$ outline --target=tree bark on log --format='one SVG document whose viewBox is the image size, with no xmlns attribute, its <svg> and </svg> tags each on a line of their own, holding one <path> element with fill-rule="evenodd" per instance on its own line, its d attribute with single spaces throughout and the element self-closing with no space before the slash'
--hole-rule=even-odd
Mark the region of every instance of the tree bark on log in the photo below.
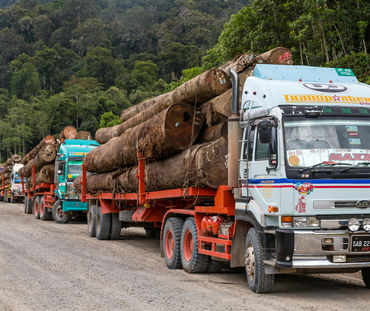
<svg viewBox="0 0 370 311">
<path fill-rule="evenodd" d="M 50 135 L 48 135 L 40 141 L 38 145 L 31 150 L 30 152 L 25 155 L 21 162 L 21 163 L 25 165 L 32 159 L 34 159 L 38 152 L 44 145 L 45 144 L 51 144 L 55 146 L 57 145 L 57 143 L 54 137 Z"/>
<path fill-rule="evenodd" d="M 128 130 L 119 137 L 114 137 L 105 144 L 98 147 L 90 151 L 86 156 L 84 160 L 86 168 L 89 172 L 110 172 L 116 169 L 134 165 L 137 160 L 137 152 L 141 153 L 146 159 L 158 159 L 165 158 L 178 151 L 186 150 L 196 139 L 202 127 L 202 119 L 201 114 L 196 112 L 194 117 L 194 106 L 183 104 L 181 105 L 174 105 L 135 127 Z"/>
<path fill-rule="evenodd" d="M 17 154 L 13 154 L 11 157 L 12 162 L 17 163 L 19 163 L 22 159 L 22 157 L 21 156 Z"/>
<path fill-rule="evenodd" d="M 36 175 L 36 182 L 37 184 L 44 183 L 53 183 L 54 181 L 54 172 L 55 168 L 54 164 L 46 164 L 48 165 L 44 165 L 41 169 Z"/>
<path fill-rule="evenodd" d="M 59 139 L 76 139 L 77 133 L 77 131 L 75 127 L 73 126 L 66 126 L 62 131 L 60 134 Z"/>
<path fill-rule="evenodd" d="M 220 185 L 227 183 L 227 170 L 226 166 L 227 144 L 227 140 L 222 137 L 215 141 L 199 145 L 195 145 L 179 154 L 160 162 L 147 163 L 145 167 L 145 177 L 146 191 L 154 191 L 168 189 L 179 188 L 191 186 L 216 188 Z M 138 188 L 137 167 L 133 167 L 120 175 L 114 172 L 99 174 L 92 174 L 87 177 L 87 191 L 91 193 L 104 191 L 111 192 L 136 192 Z M 118 175 L 117 179 L 114 175 Z"/>
<path fill-rule="evenodd" d="M 57 152 L 54 146 L 50 144 L 45 144 L 39 151 L 34 159 L 33 163 L 34 163 L 36 171 L 38 171 L 45 165 L 55 160 Z"/>
<path fill-rule="evenodd" d="M 92 136 L 90 132 L 86 131 L 79 131 L 76 136 L 76 139 L 87 140 L 92 140 Z"/>
<path fill-rule="evenodd" d="M 224 123 L 219 123 L 211 127 L 205 128 L 200 134 L 197 140 L 197 143 L 203 143 L 213 141 L 221 137 L 223 137 L 227 140 L 228 130 L 228 126 L 227 122 L 222 122 Z"/>
<path fill-rule="evenodd" d="M 28 177 L 30 177 L 32 174 L 32 165 L 34 164 L 34 160 L 32 159 L 18 171 L 19 176 Z"/>
<path fill-rule="evenodd" d="M 122 111 L 120 118 L 122 122 L 123 122 L 131 118 L 137 114 L 151 107 L 159 102 L 170 102 L 167 107 L 173 104 L 190 103 L 188 104 L 201 103 L 224 92 L 231 86 L 227 73 L 226 73 L 219 69 L 211 69 L 197 76 L 181 85 L 174 90 L 168 93 L 160 95 L 154 98 L 146 100 L 138 105 L 129 108 Z"/>
</svg>

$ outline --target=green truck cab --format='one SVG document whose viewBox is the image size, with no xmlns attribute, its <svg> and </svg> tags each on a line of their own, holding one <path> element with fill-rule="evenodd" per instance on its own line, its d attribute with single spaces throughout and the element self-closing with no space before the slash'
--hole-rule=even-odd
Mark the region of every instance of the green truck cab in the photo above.
<svg viewBox="0 0 370 311">
<path fill-rule="evenodd" d="M 73 181 L 78 175 L 82 174 L 82 165 L 84 157 L 87 153 L 99 145 L 100 144 L 93 140 L 80 140 L 76 139 L 70 140 L 67 139 L 60 145 L 55 164 L 55 191 L 54 191 L 56 199 L 53 210 L 53 217 L 56 222 L 64 223 L 68 222 L 73 215 L 86 212 L 87 210 L 87 203 L 82 203 L 80 200 L 80 196 L 75 189 L 73 185 Z"/>
</svg>

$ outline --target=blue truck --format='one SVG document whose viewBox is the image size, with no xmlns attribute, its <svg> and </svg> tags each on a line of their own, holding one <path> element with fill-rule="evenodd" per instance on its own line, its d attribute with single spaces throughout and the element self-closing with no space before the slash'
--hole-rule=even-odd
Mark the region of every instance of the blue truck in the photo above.
<svg viewBox="0 0 370 311">
<path fill-rule="evenodd" d="M 71 217 L 87 212 L 87 203 L 80 202 L 80 196 L 73 187 L 73 180 L 82 173 L 82 164 L 84 156 L 91 150 L 100 145 L 95 140 L 89 140 L 67 139 L 60 144 L 55 163 L 54 184 L 44 183 L 37 184 L 34 181 L 32 189 L 25 189 L 25 213 L 34 214 L 35 219 L 48 220 L 54 219 L 56 223 L 66 223 L 70 221 Z M 35 170 L 33 170 L 32 177 L 35 181 Z"/>
</svg>

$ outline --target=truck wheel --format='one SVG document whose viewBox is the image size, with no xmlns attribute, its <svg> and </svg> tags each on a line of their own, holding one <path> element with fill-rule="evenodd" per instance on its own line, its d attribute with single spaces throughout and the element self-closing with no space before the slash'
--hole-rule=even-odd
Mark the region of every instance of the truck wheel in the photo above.
<svg viewBox="0 0 370 311">
<path fill-rule="evenodd" d="M 182 265 L 181 264 L 181 256 L 180 252 L 181 244 L 181 234 L 184 222 L 184 220 L 178 217 L 172 217 L 167 219 L 163 231 L 162 238 L 162 242 L 164 256 L 166 264 L 169 269 L 181 269 Z"/>
<path fill-rule="evenodd" d="M 44 221 L 49 220 L 51 220 L 52 216 L 51 213 L 48 208 L 45 207 L 45 199 L 43 195 L 40 200 L 40 219 Z"/>
<path fill-rule="evenodd" d="M 32 199 L 28 199 L 27 205 L 27 209 L 26 213 L 28 214 L 32 214 L 33 204 L 33 199 L 31 198 Z"/>
<path fill-rule="evenodd" d="M 87 216 L 88 234 L 89 237 L 96 237 L 96 220 L 97 208 L 95 204 L 91 203 L 91 201 L 89 201 L 88 208 Z"/>
<path fill-rule="evenodd" d="M 16 200 L 12 194 L 11 193 L 10 203 L 16 203 Z"/>
<path fill-rule="evenodd" d="M 245 257 L 246 271 L 246 275 L 249 287 L 253 292 L 258 293 L 266 293 L 272 291 L 274 282 L 274 274 L 265 274 L 265 269 L 263 261 L 263 257 L 262 244 L 258 234 L 255 228 L 251 228 L 248 232 L 246 239 L 246 250 Z"/>
<path fill-rule="evenodd" d="M 61 224 L 67 223 L 70 221 L 71 217 L 69 214 L 63 213 L 62 208 L 62 202 L 59 200 L 57 200 L 54 204 L 52 211 L 52 217 L 56 223 L 63 223 Z"/>
<path fill-rule="evenodd" d="M 362 268 L 361 271 L 363 280 L 365 284 L 365 287 L 369 289 L 370 289 L 370 268 Z"/>
<path fill-rule="evenodd" d="M 97 207 L 96 229 L 96 238 L 99 240 L 109 240 L 111 232 L 111 221 L 112 215 L 110 213 L 106 214 L 102 214 L 102 210 L 101 209 L 100 204 L 98 204 Z"/>
<path fill-rule="evenodd" d="M 119 219 L 119 214 L 117 213 L 112 213 L 111 216 L 111 220 L 112 222 L 111 227 L 110 240 L 119 240 L 122 226 L 121 227 L 121 222 Z"/>
<path fill-rule="evenodd" d="M 199 254 L 198 247 L 197 230 L 194 218 L 192 217 L 188 217 L 185 222 L 182 230 L 181 241 L 181 259 L 182 265 L 185 271 L 192 273 L 198 273 L 205 272 L 208 264 L 208 256 L 203 254 Z"/>
<path fill-rule="evenodd" d="M 32 214 L 34 215 L 35 219 L 40 219 L 40 208 L 39 210 L 40 199 L 39 197 L 35 197 L 33 201 L 33 207 Z"/>
<path fill-rule="evenodd" d="M 4 194 L 4 202 L 7 203 L 8 202 L 8 198 L 7 191 L 5 191 Z"/>
</svg>

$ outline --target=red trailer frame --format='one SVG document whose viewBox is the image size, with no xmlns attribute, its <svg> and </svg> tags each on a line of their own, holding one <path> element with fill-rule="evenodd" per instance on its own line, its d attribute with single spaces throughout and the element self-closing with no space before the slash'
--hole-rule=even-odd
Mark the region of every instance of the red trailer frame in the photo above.
<svg viewBox="0 0 370 311">
<path fill-rule="evenodd" d="M 82 167 L 82 177 L 80 181 L 81 187 L 81 202 L 89 202 L 89 209 L 91 201 L 100 202 L 101 214 L 116 214 L 123 210 L 133 210 L 131 222 L 152 223 L 156 227 L 161 229 L 161 244 L 163 231 L 166 220 L 170 217 L 178 216 L 183 218 L 194 217 L 197 230 L 198 249 L 198 253 L 226 260 L 231 260 L 231 248 L 235 225 L 234 219 L 235 209 L 235 200 L 230 187 L 226 186 L 221 186 L 216 190 L 208 188 L 199 188 L 193 187 L 173 189 L 149 192 L 145 191 L 145 159 L 138 155 L 138 162 L 137 177 L 139 181 L 138 193 L 106 193 L 90 194 L 86 192 L 86 169 L 84 165 Z M 225 226 L 226 230 L 220 231 L 221 223 Z"/>
<path fill-rule="evenodd" d="M 52 208 L 55 202 L 54 189 L 55 191 L 55 183 L 41 183 L 36 186 L 36 179 L 35 168 L 36 167 L 32 166 L 32 176 L 33 186 L 29 189 L 25 189 L 24 184 L 24 180 L 22 176 L 22 190 L 25 195 L 25 213 L 34 214 L 36 218 L 40 218 L 40 213 L 43 214 L 47 211 L 47 208 Z M 43 202 L 35 203 L 35 199 L 43 196 L 44 198 Z"/>
</svg>

